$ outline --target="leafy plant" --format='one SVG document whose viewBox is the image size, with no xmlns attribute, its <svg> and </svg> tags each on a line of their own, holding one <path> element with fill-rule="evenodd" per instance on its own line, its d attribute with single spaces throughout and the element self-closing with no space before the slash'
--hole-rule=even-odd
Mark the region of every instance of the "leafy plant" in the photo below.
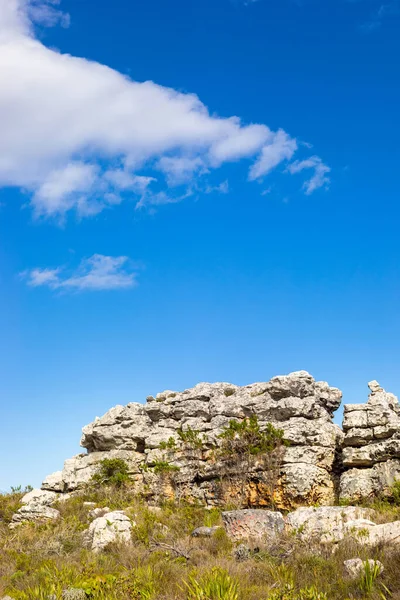
<svg viewBox="0 0 400 600">
<path fill-rule="evenodd" d="M 187 583 L 186 581 L 187 600 L 239 600 L 239 589 L 238 582 L 232 578 L 224 569 L 213 568 L 209 573 L 205 575 L 199 580 L 196 579 L 192 576 Z"/>
<path fill-rule="evenodd" d="M 202 450 L 207 442 L 207 438 L 203 433 L 203 435 L 197 430 L 193 430 L 189 425 L 184 431 L 181 426 L 177 431 L 178 436 L 184 445 L 188 446 L 193 449 Z"/>
<path fill-rule="evenodd" d="M 225 427 L 219 437 L 222 440 L 221 449 L 222 454 L 229 455 L 233 453 L 240 455 L 252 455 L 254 456 L 265 453 L 269 453 L 276 449 L 278 446 L 287 445 L 283 438 L 284 434 L 283 430 L 275 428 L 271 423 L 268 423 L 266 429 L 262 431 L 258 422 L 257 415 L 252 416 L 241 421 L 231 420 L 228 427 Z"/>
<path fill-rule="evenodd" d="M 172 437 L 171 437 L 167 440 L 169 441 L 164 441 L 159 444 L 159 448 L 162 450 L 175 450 L 177 446 L 176 447 L 176 442 L 174 438 Z"/>
<path fill-rule="evenodd" d="M 92 477 L 92 482 L 95 483 L 105 485 L 111 485 L 117 487 L 121 487 L 130 481 L 129 472 L 129 468 L 127 464 L 123 459 L 117 458 L 111 459 L 103 459 L 100 463 L 98 470 Z"/>
<path fill-rule="evenodd" d="M 375 562 L 372 564 L 368 560 L 364 562 L 364 566 L 359 585 L 360 589 L 364 594 L 369 595 L 375 590 L 376 585 L 376 581 L 381 572 L 381 568 L 379 564 Z M 390 592 L 386 586 L 382 583 L 378 584 L 386 593 L 390 595 Z M 386 600 L 386 598 L 382 591 L 378 591 L 382 600 Z"/>
<path fill-rule="evenodd" d="M 180 468 L 165 461 L 156 461 L 154 464 L 153 468 L 153 472 L 156 474 L 163 474 L 176 472 L 180 470 Z"/>
</svg>

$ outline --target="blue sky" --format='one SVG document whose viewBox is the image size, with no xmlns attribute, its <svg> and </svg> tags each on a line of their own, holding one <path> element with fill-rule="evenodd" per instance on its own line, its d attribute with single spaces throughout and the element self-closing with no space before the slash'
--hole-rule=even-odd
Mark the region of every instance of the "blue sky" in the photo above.
<svg viewBox="0 0 400 600">
<path fill-rule="evenodd" d="M 243 385 L 302 368 L 344 390 L 344 402 L 365 402 L 368 381 L 376 378 L 386 389 L 399 394 L 399 301 L 398 196 L 400 73 L 399 2 L 367 0 L 261 0 L 245 3 L 238 0 L 142 0 L 35 2 L 0 0 L 0 397 L 2 403 L 0 489 L 20 484 L 38 485 L 47 474 L 62 467 L 63 460 L 79 451 L 80 428 L 114 405 L 140 400 L 163 389 L 184 389 L 202 381 L 229 381 Z"/>
</svg>

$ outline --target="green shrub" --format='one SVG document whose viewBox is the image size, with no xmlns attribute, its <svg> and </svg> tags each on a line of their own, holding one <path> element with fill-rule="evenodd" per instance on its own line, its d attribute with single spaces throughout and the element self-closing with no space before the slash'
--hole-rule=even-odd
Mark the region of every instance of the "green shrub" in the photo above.
<svg viewBox="0 0 400 600">
<path fill-rule="evenodd" d="M 222 441 L 220 452 L 223 454 L 230 455 L 234 454 L 243 455 L 256 455 L 273 452 L 276 448 L 288 444 L 283 439 L 284 434 L 283 430 L 275 428 L 271 423 L 268 423 L 265 432 L 261 430 L 256 414 L 241 421 L 231 420 L 228 427 L 225 427 L 219 437 Z"/>
<path fill-rule="evenodd" d="M 156 461 L 154 464 L 153 468 L 153 472 L 158 475 L 163 474 L 176 472 L 180 470 L 178 466 L 173 465 L 165 461 Z"/>
<path fill-rule="evenodd" d="M 202 450 L 207 442 L 207 438 L 203 433 L 203 435 L 197 430 L 193 430 L 189 425 L 185 430 L 181 427 L 176 431 L 179 437 L 183 444 L 193 449 Z"/>
<path fill-rule="evenodd" d="M 166 442 L 164 441 L 159 444 L 159 448 L 162 450 L 175 450 L 176 448 L 176 442 L 174 438 L 172 437 L 170 437 Z"/>
<path fill-rule="evenodd" d="M 130 481 L 128 464 L 123 459 L 117 458 L 112 459 L 105 459 L 101 461 L 97 472 L 93 475 L 92 480 L 93 483 L 104 485 L 109 485 L 117 487 L 121 487 Z"/>
</svg>

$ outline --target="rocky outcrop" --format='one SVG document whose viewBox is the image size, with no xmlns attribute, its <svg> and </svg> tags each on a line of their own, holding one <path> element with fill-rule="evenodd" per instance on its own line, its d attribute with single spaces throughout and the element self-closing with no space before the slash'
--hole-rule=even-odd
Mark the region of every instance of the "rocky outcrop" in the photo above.
<svg viewBox="0 0 400 600">
<path fill-rule="evenodd" d="M 160 496 L 185 496 L 208 505 L 222 504 L 229 501 L 245 506 L 266 506 L 273 500 L 277 507 L 288 508 L 307 502 L 327 504 L 334 502 L 339 475 L 339 457 L 343 433 L 332 421 L 333 412 L 340 406 L 342 393 L 324 382 L 317 382 L 308 372 L 302 371 L 285 376 L 275 377 L 269 381 L 241 387 L 226 383 L 202 383 L 182 392 L 166 391 L 148 398 L 146 404 L 133 403 L 116 407 L 84 428 L 81 444 L 88 452 L 66 461 L 63 470 L 47 477 L 43 484 L 43 489 L 60 493 L 73 492 L 89 481 L 103 458 L 122 458 L 127 462 L 131 477 L 136 483 L 138 492 L 145 492 L 156 498 Z M 230 477 L 221 488 L 223 466 L 215 450 L 220 444 L 220 434 L 231 420 L 241 421 L 256 414 L 261 430 L 266 429 L 269 423 L 283 430 L 285 439 L 289 445 L 282 454 L 278 472 L 272 486 L 264 466 L 259 460 L 251 464 L 237 464 L 238 475 L 245 473 L 246 483 L 243 491 L 243 481 Z M 179 431 L 195 433 L 203 444 L 192 443 L 179 435 Z M 172 467 L 169 473 L 156 467 L 167 463 Z"/>
<path fill-rule="evenodd" d="M 168 390 L 148 398 L 145 404 L 134 403 L 115 407 L 83 429 L 81 444 L 86 452 L 67 460 L 62 470 L 47 477 L 43 483 L 42 490 L 53 494 L 52 501 L 36 506 L 37 502 L 25 504 L 15 517 L 15 522 L 57 517 L 50 503 L 79 491 L 90 481 L 104 459 L 122 459 L 127 465 L 130 478 L 135 484 L 135 492 L 144 496 L 154 505 L 161 498 L 183 498 L 209 506 L 233 504 L 239 508 L 273 507 L 290 510 L 303 505 L 332 505 L 340 498 L 348 502 L 388 493 L 395 480 L 400 478 L 400 409 L 397 397 L 384 391 L 376 381 L 369 383 L 370 395 L 367 404 L 348 404 L 344 406 L 343 432 L 332 420 L 334 413 L 340 405 L 342 394 L 338 389 L 316 380 L 308 372 L 300 371 L 242 387 L 227 383 L 202 383 L 182 392 Z M 280 449 L 279 459 L 272 463 L 265 455 L 250 457 L 233 452 L 228 458 L 221 455 L 221 434 L 232 421 L 241 422 L 256 415 L 261 432 L 267 431 L 270 424 L 281 430 L 286 445 Z"/>
<path fill-rule="evenodd" d="M 370 394 L 367 404 L 352 404 L 344 406 L 344 413 L 343 428 L 344 432 L 343 465 L 344 471 L 340 483 L 340 495 L 342 499 L 354 501 L 374 496 L 387 494 L 396 479 L 400 478 L 400 408 L 397 397 L 385 391 L 377 382 L 369 382 Z"/>
</svg>

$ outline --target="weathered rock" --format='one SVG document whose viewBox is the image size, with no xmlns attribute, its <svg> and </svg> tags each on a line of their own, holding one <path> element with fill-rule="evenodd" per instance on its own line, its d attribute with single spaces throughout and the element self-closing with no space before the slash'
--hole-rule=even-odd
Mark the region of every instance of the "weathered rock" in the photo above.
<svg viewBox="0 0 400 600">
<path fill-rule="evenodd" d="M 192 533 L 192 537 L 212 538 L 211 537 L 218 531 L 222 529 L 222 527 L 220 526 L 215 526 L 209 527 L 203 526 L 195 529 Z"/>
<path fill-rule="evenodd" d="M 328 543 L 334 543 L 343 539 L 347 535 L 346 523 L 355 521 L 361 519 L 367 520 L 373 516 L 374 510 L 351 506 L 344 507 L 330 506 L 316 508 L 310 507 L 302 507 L 289 514 L 286 518 L 286 526 L 288 530 L 294 533 L 304 540 L 316 541 L 323 544 Z"/>
<path fill-rule="evenodd" d="M 362 575 L 365 571 L 366 567 L 366 563 L 368 563 L 370 569 L 373 570 L 377 566 L 379 570 L 379 574 L 383 573 L 384 568 L 382 562 L 370 559 L 364 562 L 361 558 L 357 558 L 344 561 L 344 567 L 347 574 L 349 577 L 356 579 Z"/>
<path fill-rule="evenodd" d="M 69 492 L 77 490 L 89 482 L 98 469 L 102 460 L 107 459 L 119 458 L 123 460 L 127 463 L 130 474 L 134 476 L 140 473 L 139 465 L 143 462 L 143 454 L 139 454 L 135 452 L 131 452 L 124 450 L 111 450 L 107 452 L 95 452 L 88 454 L 81 454 L 65 461 L 63 470 L 48 476 L 44 481 L 42 485 L 42 489 L 58 492 Z"/>
<path fill-rule="evenodd" d="M 400 521 L 397 521 L 379 525 L 369 522 L 360 523 L 360 522 L 355 521 L 353 522 L 349 522 L 346 526 L 347 534 L 352 536 L 359 543 L 366 546 L 389 545 L 396 545 L 400 544 Z"/>
<path fill-rule="evenodd" d="M 131 537 L 132 524 L 129 518 L 125 515 L 123 511 L 115 511 L 103 516 L 95 519 L 90 525 L 84 537 L 85 544 L 94 552 L 100 552 L 112 542 L 118 542 L 131 543 Z"/>
<path fill-rule="evenodd" d="M 340 498 L 353 501 L 375 496 L 388 495 L 395 480 L 400 477 L 400 406 L 396 397 L 392 394 L 386 392 L 377 382 L 369 382 L 370 393 L 367 404 L 361 405 L 345 405 L 343 427 L 345 434 L 342 461 L 344 472 L 341 476 L 340 483 Z"/>
<path fill-rule="evenodd" d="M 111 512 L 111 508 L 106 507 L 103 508 L 99 507 L 89 511 L 88 516 L 89 519 L 95 519 L 103 516 Z"/>
<path fill-rule="evenodd" d="M 60 516 L 60 512 L 57 510 L 48 506 L 40 505 L 29 505 L 29 504 L 20 508 L 13 516 L 12 521 L 10 524 L 10 528 L 14 528 L 19 525 L 26 522 L 36 522 L 38 523 L 58 519 Z"/>
<path fill-rule="evenodd" d="M 258 540 L 267 543 L 276 538 L 278 534 L 283 532 L 284 528 L 284 520 L 281 513 L 267 510 L 248 509 L 246 510 L 239 510 L 223 512 L 222 516 L 224 527 L 229 538 L 234 541 L 249 540 Z"/>
<path fill-rule="evenodd" d="M 22 507 L 13 516 L 10 528 L 13 528 L 25 522 L 40 522 L 58 519 L 60 515 L 59 511 L 50 507 L 58 500 L 58 494 L 40 489 L 35 489 L 24 495 L 21 501 Z"/>
</svg>

